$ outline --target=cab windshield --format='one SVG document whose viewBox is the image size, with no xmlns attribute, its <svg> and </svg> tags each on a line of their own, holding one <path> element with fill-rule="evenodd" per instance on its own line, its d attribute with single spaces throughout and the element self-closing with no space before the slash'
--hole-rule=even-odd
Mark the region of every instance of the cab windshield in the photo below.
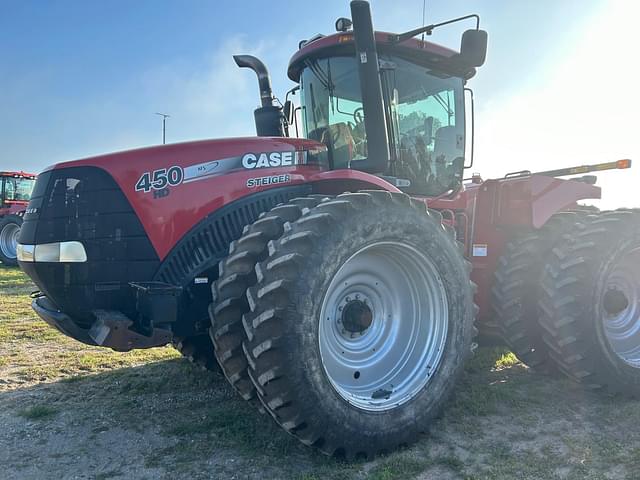
<svg viewBox="0 0 640 480">
<path fill-rule="evenodd" d="M 29 201 L 35 183 L 35 179 L 17 178 L 5 177 L 3 180 L 3 197 L 4 201 Z"/>
<path fill-rule="evenodd" d="M 391 152 L 390 171 L 381 173 L 409 181 L 410 186 L 402 189 L 410 193 L 432 196 L 440 195 L 458 187 L 461 183 L 464 163 L 464 116 L 462 79 L 453 77 L 443 78 L 433 75 L 425 68 L 395 57 L 381 56 L 383 92 Z M 301 75 L 301 98 L 302 116 L 306 137 L 327 144 L 335 168 L 349 168 L 351 161 L 367 158 L 367 145 L 357 66 L 354 57 L 334 57 L 308 61 Z"/>
</svg>

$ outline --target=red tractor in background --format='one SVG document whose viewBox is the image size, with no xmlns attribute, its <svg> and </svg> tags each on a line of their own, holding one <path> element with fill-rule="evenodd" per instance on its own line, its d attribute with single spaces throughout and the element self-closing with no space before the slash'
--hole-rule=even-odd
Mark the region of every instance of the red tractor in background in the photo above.
<svg viewBox="0 0 640 480">
<path fill-rule="evenodd" d="M 262 407 L 290 434 L 328 454 L 367 457 L 413 441 L 444 407 L 465 362 L 474 349 L 477 330 L 495 327 L 524 362 L 561 370 L 590 387 L 637 393 L 640 389 L 640 214 L 634 211 L 599 213 L 579 207 L 578 200 L 601 198 L 592 175 L 562 181 L 556 177 L 631 166 L 629 160 L 539 173 L 519 172 L 496 180 L 464 179 L 464 170 L 472 165 L 473 116 L 464 107 L 472 99 L 467 84 L 485 60 L 487 38 L 475 14 L 400 34 L 374 32 L 367 1 L 351 1 L 351 18 L 336 21 L 337 34 L 302 41 L 287 70 L 300 106 L 276 105 L 266 67 L 254 56 L 234 56 L 237 65 L 256 71 L 262 104 L 254 113 L 258 137 L 210 140 L 140 149 L 54 165 L 39 175 L 17 247 L 21 267 L 41 289 L 32 306 L 44 320 L 78 341 L 125 351 L 173 343 L 190 360 L 221 371 L 243 398 Z M 460 53 L 413 37 L 444 25 L 473 18 L 477 25 L 463 34 Z M 295 127 L 305 138 L 289 137 Z"/>
<path fill-rule="evenodd" d="M 0 262 L 8 266 L 17 266 L 16 248 L 23 216 L 31 195 L 35 182 L 36 175 L 23 172 L 4 172 L 0 171 Z"/>
</svg>

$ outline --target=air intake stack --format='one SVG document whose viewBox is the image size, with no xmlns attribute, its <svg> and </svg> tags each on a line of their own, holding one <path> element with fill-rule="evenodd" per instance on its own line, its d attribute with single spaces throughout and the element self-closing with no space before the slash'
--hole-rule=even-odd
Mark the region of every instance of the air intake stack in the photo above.
<svg viewBox="0 0 640 480">
<path fill-rule="evenodd" d="M 250 55 L 233 55 L 234 60 L 239 67 L 252 69 L 257 75 L 260 90 L 261 106 L 254 111 L 256 130 L 257 136 L 269 136 L 280 137 L 284 136 L 284 117 L 281 107 L 274 105 L 274 99 L 268 70 L 262 61 L 255 57 Z"/>
</svg>

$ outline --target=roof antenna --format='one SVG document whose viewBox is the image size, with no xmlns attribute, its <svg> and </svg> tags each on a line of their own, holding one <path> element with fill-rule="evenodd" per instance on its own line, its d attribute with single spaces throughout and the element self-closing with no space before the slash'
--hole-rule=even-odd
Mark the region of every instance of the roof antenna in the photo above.
<svg viewBox="0 0 640 480">
<path fill-rule="evenodd" d="M 426 4 L 426 0 L 423 0 L 423 11 L 422 13 L 423 29 L 425 25 L 425 18 Z M 424 42 L 425 34 L 423 31 L 421 38 L 421 41 Z"/>
</svg>

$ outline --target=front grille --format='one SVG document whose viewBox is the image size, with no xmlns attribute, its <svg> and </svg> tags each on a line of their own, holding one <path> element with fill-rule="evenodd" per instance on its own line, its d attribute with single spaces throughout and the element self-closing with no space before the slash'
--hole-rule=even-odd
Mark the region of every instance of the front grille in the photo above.
<svg viewBox="0 0 640 480">
<path fill-rule="evenodd" d="M 160 264 L 158 258 L 135 213 L 123 193 L 108 173 L 95 167 L 73 167 L 49 171 L 39 176 L 24 221 L 19 242 L 25 244 L 38 244 L 74 240 L 81 241 L 85 247 L 88 259 L 87 263 L 68 264 L 40 263 L 22 265 L 42 291 L 62 310 L 79 318 L 91 319 L 90 311 L 99 308 L 111 308 L 115 305 L 125 312 L 134 310 L 135 302 L 127 283 L 134 280 L 139 281 L 150 280 Z"/>
<path fill-rule="evenodd" d="M 20 244 L 39 244 L 63 241 L 81 241 L 85 247 L 88 261 L 84 263 L 21 263 L 22 267 L 51 301 L 62 311 L 79 323 L 89 325 L 94 321 L 92 311 L 97 309 L 118 310 L 131 318 L 136 318 L 136 305 L 134 293 L 128 284 L 132 282 L 158 281 L 186 288 L 194 277 L 204 273 L 212 280 L 217 276 L 217 262 L 227 254 L 230 243 L 242 234 L 244 226 L 255 221 L 261 213 L 293 198 L 310 194 L 310 185 L 275 188 L 246 197 L 216 210 L 190 230 L 161 263 L 140 222 L 128 201 L 113 179 L 107 172 L 95 167 L 73 167 L 46 172 L 39 177 L 22 229 Z M 205 317 L 210 298 L 210 286 L 198 284 L 187 288 L 180 305 L 181 318 L 194 321 Z"/>
</svg>

